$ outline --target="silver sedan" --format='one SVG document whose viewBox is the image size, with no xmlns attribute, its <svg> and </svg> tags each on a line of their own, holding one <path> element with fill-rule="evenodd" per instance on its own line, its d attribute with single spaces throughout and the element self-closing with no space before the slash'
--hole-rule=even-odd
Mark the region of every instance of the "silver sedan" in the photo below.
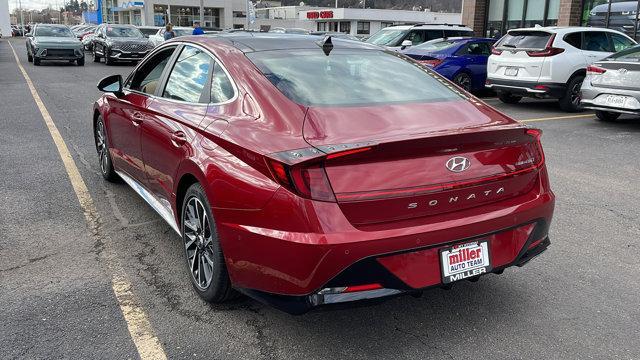
<svg viewBox="0 0 640 360">
<path fill-rule="evenodd" d="M 596 110 L 597 117 L 603 121 L 614 121 L 622 114 L 629 114 L 640 115 L 640 45 L 635 47 L 619 52 L 603 60 L 590 65 L 587 69 L 587 75 L 582 85 L 581 92 L 582 96 L 581 104 L 584 108 Z"/>
</svg>

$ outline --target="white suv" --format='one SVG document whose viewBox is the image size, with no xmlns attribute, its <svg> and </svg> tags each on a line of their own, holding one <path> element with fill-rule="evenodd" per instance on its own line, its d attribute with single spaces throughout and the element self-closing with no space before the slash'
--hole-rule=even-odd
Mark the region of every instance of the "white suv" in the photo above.
<svg viewBox="0 0 640 360">
<path fill-rule="evenodd" d="M 623 33 L 613 30 L 601 28 L 573 27 L 537 27 L 533 28 L 511 30 L 496 43 L 488 60 L 486 86 L 497 91 L 500 100 L 506 103 L 517 103 L 524 96 L 530 97 L 559 99 L 560 107 L 566 111 L 577 111 L 580 103 L 580 88 L 586 73 L 587 66 L 612 54 L 635 45 L 635 41 Z"/>
<path fill-rule="evenodd" d="M 436 39 L 454 37 L 470 37 L 474 36 L 473 30 L 467 27 L 461 25 L 439 24 L 420 24 L 416 25 L 402 25 L 386 27 L 382 29 L 367 39 L 365 42 L 386 47 L 392 50 L 404 50 L 404 48 L 421 44 L 424 42 Z"/>
</svg>

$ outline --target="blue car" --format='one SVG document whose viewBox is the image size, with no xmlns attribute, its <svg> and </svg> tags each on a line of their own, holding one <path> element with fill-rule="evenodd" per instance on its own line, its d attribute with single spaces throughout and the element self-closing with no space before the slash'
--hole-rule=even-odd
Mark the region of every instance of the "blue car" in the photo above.
<svg viewBox="0 0 640 360">
<path fill-rule="evenodd" d="M 457 84 L 464 89 L 468 91 L 475 91 L 484 89 L 487 72 L 487 60 L 491 52 L 491 48 L 497 39 L 483 38 L 446 38 L 434 40 L 415 46 L 408 47 L 400 51 L 422 64 L 427 66 Z"/>
</svg>

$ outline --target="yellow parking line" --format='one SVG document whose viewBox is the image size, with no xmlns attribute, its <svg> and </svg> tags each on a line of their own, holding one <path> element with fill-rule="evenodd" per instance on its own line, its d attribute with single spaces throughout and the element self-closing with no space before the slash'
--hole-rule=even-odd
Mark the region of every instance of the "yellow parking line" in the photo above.
<svg viewBox="0 0 640 360">
<path fill-rule="evenodd" d="M 111 259 L 107 258 L 107 265 L 112 272 L 111 276 L 112 288 L 128 327 L 129 332 L 141 359 L 166 360 L 166 355 L 158 339 L 155 335 L 145 312 L 139 305 L 131 289 L 132 285 L 123 270 L 118 270 L 118 265 Z M 95 233 L 100 227 L 99 216 L 94 203 L 66 144 L 51 117 L 42 100 L 38 94 L 33 83 L 22 65 L 12 44 L 8 42 L 13 52 L 15 59 L 54 142 L 79 202 L 90 230 Z"/>
<path fill-rule="evenodd" d="M 568 120 L 572 119 L 576 120 L 579 119 L 583 119 L 594 118 L 595 114 L 591 113 L 590 114 L 570 115 L 562 116 L 550 117 L 536 118 L 517 120 L 520 122 L 539 122 L 543 121 L 560 120 Z"/>
</svg>

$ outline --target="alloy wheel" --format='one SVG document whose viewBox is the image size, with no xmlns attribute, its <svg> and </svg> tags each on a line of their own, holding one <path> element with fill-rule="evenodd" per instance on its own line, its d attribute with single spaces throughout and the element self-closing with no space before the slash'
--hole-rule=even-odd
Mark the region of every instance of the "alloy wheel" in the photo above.
<svg viewBox="0 0 640 360">
<path fill-rule="evenodd" d="M 464 74 L 459 74 L 461 75 L 456 76 L 454 80 L 454 82 L 462 88 L 467 91 L 470 91 L 471 87 L 471 79 L 468 75 Z"/>
<path fill-rule="evenodd" d="M 575 83 L 571 90 L 570 98 L 571 102 L 572 105 L 576 108 L 580 105 L 581 97 L 581 93 L 580 93 L 582 82 L 583 81 L 580 81 Z"/>
<path fill-rule="evenodd" d="M 102 121 L 99 121 L 97 125 L 96 132 L 96 144 L 98 152 L 101 170 L 106 175 L 108 164 L 108 150 L 106 142 L 106 138 L 104 129 L 104 125 Z"/>
<path fill-rule="evenodd" d="M 213 276 L 214 262 L 213 236 L 211 223 L 203 204 L 197 197 L 193 196 L 188 201 L 183 216 L 183 226 L 184 240 L 187 260 L 191 275 L 194 280 L 197 287 L 201 290 L 206 290 L 211 284 Z"/>
</svg>

